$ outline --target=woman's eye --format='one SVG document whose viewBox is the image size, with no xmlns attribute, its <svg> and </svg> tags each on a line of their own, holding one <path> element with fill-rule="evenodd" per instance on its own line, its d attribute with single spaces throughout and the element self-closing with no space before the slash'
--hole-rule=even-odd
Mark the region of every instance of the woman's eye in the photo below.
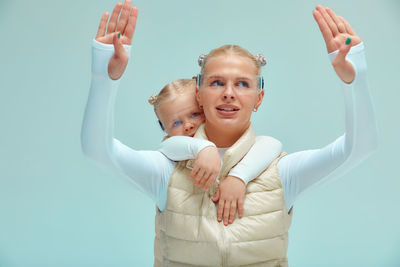
<svg viewBox="0 0 400 267">
<path fill-rule="evenodd" d="M 240 81 L 236 84 L 238 84 L 238 86 L 243 87 L 249 87 L 249 86 L 248 82 L 244 81 Z"/>
<path fill-rule="evenodd" d="M 173 124 L 174 127 L 178 126 L 182 124 L 182 121 L 175 121 Z"/>
<path fill-rule="evenodd" d="M 218 80 L 214 80 L 216 81 L 211 82 L 211 86 L 223 86 L 223 82 Z"/>
<path fill-rule="evenodd" d="M 195 117 L 199 116 L 201 114 L 197 112 L 196 113 L 192 113 L 191 116 L 192 118 Z"/>
</svg>

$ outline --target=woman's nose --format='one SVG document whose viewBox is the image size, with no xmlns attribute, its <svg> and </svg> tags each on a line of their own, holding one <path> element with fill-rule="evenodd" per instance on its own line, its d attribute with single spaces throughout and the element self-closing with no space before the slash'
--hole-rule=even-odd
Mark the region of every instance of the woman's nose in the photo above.
<svg viewBox="0 0 400 267">
<path fill-rule="evenodd" d="M 234 100 L 235 98 L 233 89 L 231 85 L 227 85 L 223 93 L 223 96 L 224 100 Z"/>
</svg>

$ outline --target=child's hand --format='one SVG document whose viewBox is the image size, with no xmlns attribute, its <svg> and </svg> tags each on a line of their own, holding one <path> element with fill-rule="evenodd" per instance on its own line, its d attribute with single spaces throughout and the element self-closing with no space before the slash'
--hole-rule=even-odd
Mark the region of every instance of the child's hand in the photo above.
<svg viewBox="0 0 400 267">
<path fill-rule="evenodd" d="M 211 184 L 214 183 L 219 173 L 221 166 L 221 161 L 216 147 L 208 146 L 201 150 L 198 155 L 195 161 L 194 166 L 190 174 L 190 178 L 193 179 L 194 177 L 194 184 L 197 186 L 203 187 L 204 190 L 208 190 Z"/>
<path fill-rule="evenodd" d="M 233 223 L 236 213 L 236 208 L 240 219 L 243 215 L 243 206 L 245 197 L 246 187 L 245 183 L 239 178 L 232 176 L 227 176 L 220 184 L 217 192 L 212 200 L 215 202 L 219 201 L 218 205 L 217 218 L 220 223 L 223 220 L 225 226 L 229 224 Z"/>
</svg>

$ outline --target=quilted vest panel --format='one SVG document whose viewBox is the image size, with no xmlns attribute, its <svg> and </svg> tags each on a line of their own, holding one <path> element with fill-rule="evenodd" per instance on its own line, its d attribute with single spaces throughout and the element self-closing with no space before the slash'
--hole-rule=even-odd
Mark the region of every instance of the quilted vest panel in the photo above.
<svg viewBox="0 0 400 267">
<path fill-rule="evenodd" d="M 283 152 L 257 178 L 248 183 L 244 205 L 244 213 L 241 219 L 236 218 L 233 224 L 225 226 L 217 221 L 217 206 L 211 199 L 217 190 L 218 184 L 214 183 L 210 189 L 204 192 L 201 188 L 195 187 L 189 176 L 194 161 L 190 160 L 177 163 L 169 181 L 166 207 L 163 212 L 156 210 L 156 234 L 154 246 L 155 259 L 154 266 L 287 266 L 288 230 L 291 223 L 291 215 L 286 210 L 281 183 L 277 166 L 279 159 L 287 154 Z M 251 125 L 240 139 L 224 153 L 222 168 L 218 180 L 221 181 L 229 172 L 244 156 L 254 143 L 254 135 Z M 203 124 L 198 130 L 195 136 L 197 138 L 207 139 Z"/>
</svg>

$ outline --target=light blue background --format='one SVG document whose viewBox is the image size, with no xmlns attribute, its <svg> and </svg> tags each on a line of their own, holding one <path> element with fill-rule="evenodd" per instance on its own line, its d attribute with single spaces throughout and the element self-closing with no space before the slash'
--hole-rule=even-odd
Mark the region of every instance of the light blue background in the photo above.
<svg viewBox="0 0 400 267">
<path fill-rule="evenodd" d="M 381 143 L 377 152 L 345 176 L 304 196 L 295 205 L 288 256 L 291 266 L 400 266 L 400 237 L 398 152 L 399 148 L 399 87 L 400 0 L 372 1 L 212 1 L 160 1 L 138 0 L 139 16 L 130 63 L 122 80 L 115 108 L 115 133 L 117 138 L 136 149 L 155 149 L 163 137 L 147 98 L 173 79 L 191 77 L 198 72 L 197 56 L 225 43 L 236 43 L 255 53 L 263 53 L 269 62 L 263 71 L 267 89 L 263 105 L 253 117 L 256 134 L 273 136 L 281 140 L 287 152 L 322 147 L 344 132 L 344 104 L 338 80 L 329 62 L 324 42 L 311 13 L 316 4 L 327 5 L 348 20 L 365 43 L 369 70 L 369 82 L 375 105 Z M 67 1 L 0 1 L 1 48 L 0 64 L 0 267 L 59 266 L 152 266 L 155 206 L 150 199 L 138 191 L 125 179 L 84 157 L 80 147 L 80 129 L 90 83 L 91 43 L 103 11 L 111 11 L 115 2 L 107 0 Z"/>
</svg>

